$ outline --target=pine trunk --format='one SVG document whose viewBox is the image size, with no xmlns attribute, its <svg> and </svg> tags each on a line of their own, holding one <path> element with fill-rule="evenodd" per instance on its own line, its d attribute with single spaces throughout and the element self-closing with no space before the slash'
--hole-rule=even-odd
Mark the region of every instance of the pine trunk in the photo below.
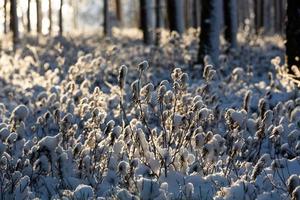
<svg viewBox="0 0 300 200">
<path fill-rule="evenodd" d="M 237 31 L 238 27 L 237 20 L 237 1 L 235 0 L 224 0 L 223 6 L 224 8 L 224 24 L 225 28 L 224 35 L 226 41 L 230 44 L 230 48 L 236 48 L 237 46 Z"/>
<path fill-rule="evenodd" d="M 4 34 L 8 33 L 7 32 L 7 0 L 4 0 L 4 25 L 3 23 L 4 29 Z"/>
<path fill-rule="evenodd" d="M 152 44 L 154 41 L 154 27 L 155 29 L 154 22 L 154 10 L 153 12 L 154 6 L 154 0 L 140 0 L 141 12 L 141 26 L 143 33 L 143 39 L 145 44 Z"/>
<path fill-rule="evenodd" d="M 49 25 L 48 30 L 50 36 L 52 32 L 52 0 L 48 0 L 48 13 Z"/>
<path fill-rule="evenodd" d="M 192 4 L 193 4 L 191 9 L 192 11 L 192 21 L 193 19 L 192 24 L 193 28 L 198 28 L 200 26 L 201 12 L 198 11 L 201 11 L 201 0 L 193 0 Z"/>
<path fill-rule="evenodd" d="M 270 1 L 271 0 L 264 0 L 263 9 L 263 21 L 264 33 L 265 33 L 269 34 L 273 32 L 272 29 L 273 28 L 272 24 L 273 18 L 271 18 L 272 9 L 272 5 Z"/>
<path fill-rule="evenodd" d="M 122 26 L 122 4 L 121 0 L 116 0 L 116 16 L 120 26 Z"/>
<path fill-rule="evenodd" d="M 15 51 L 16 46 L 18 42 L 19 34 L 18 28 L 18 24 L 17 7 L 17 0 L 10 0 L 10 29 L 12 30 L 13 34 L 13 47 Z"/>
<path fill-rule="evenodd" d="M 163 26 L 163 0 L 156 0 L 155 6 L 156 10 L 156 28 L 162 28 Z"/>
<path fill-rule="evenodd" d="M 110 21 L 109 4 L 109 0 L 104 0 L 104 26 L 103 24 L 104 28 L 104 35 L 110 37 L 111 37 L 112 32 L 111 31 Z"/>
<path fill-rule="evenodd" d="M 198 56 L 198 62 L 203 64 L 203 60 L 206 55 L 210 56 L 212 61 L 215 65 L 218 65 L 219 47 L 220 40 L 219 42 L 220 27 L 221 13 L 222 9 L 221 8 L 221 0 L 211 0 L 207 1 L 205 0 L 203 1 L 202 2 L 202 6 L 201 27 L 200 40 Z"/>
<path fill-rule="evenodd" d="M 185 28 L 184 19 L 184 0 L 168 0 L 167 3 L 167 9 L 169 21 L 170 30 L 178 32 L 180 34 L 182 34 L 183 33 Z"/>
<path fill-rule="evenodd" d="M 159 29 L 163 28 L 163 9 L 162 11 L 163 5 L 163 1 L 161 0 L 156 0 L 155 5 L 155 12 L 156 22 L 155 20 L 156 27 L 156 31 L 155 44 L 158 45 L 160 44 L 161 36 L 161 30 Z"/>
<path fill-rule="evenodd" d="M 62 11 L 63 5 L 63 0 L 60 0 L 59 16 L 59 34 L 62 35 L 63 33 L 63 11 L 62 13 L 63 9 Z"/>
<path fill-rule="evenodd" d="M 184 6 L 185 10 L 184 9 L 185 21 L 185 25 L 187 29 L 191 27 L 192 25 L 192 8 L 193 0 L 185 0 Z"/>
<path fill-rule="evenodd" d="M 41 33 L 42 31 L 42 20 L 41 5 L 41 0 L 36 0 L 36 10 L 37 14 L 36 12 L 37 16 L 36 14 L 37 18 L 37 25 L 36 23 L 37 27 L 37 33 Z"/>
<path fill-rule="evenodd" d="M 31 18 L 30 20 L 31 10 L 30 6 L 31 4 L 31 0 L 28 0 L 27 6 L 28 4 L 27 11 L 27 31 L 30 32 L 31 32 Z"/>
<path fill-rule="evenodd" d="M 73 26 L 76 31 L 78 28 L 78 12 L 79 14 L 78 5 L 78 1 L 76 0 L 72 0 L 73 14 Z"/>
<path fill-rule="evenodd" d="M 288 0 L 287 11 L 287 17 L 286 38 L 286 60 L 289 68 L 290 70 L 293 65 L 296 65 L 299 69 L 300 65 L 300 14 L 300 1 L 298 0 Z"/>
<path fill-rule="evenodd" d="M 263 28 L 264 22 L 263 15 L 264 17 L 263 7 L 264 9 L 264 1 L 262 0 L 255 0 L 254 2 L 255 18 L 255 29 L 257 34 L 260 33 L 261 29 Z"/>
</svg>

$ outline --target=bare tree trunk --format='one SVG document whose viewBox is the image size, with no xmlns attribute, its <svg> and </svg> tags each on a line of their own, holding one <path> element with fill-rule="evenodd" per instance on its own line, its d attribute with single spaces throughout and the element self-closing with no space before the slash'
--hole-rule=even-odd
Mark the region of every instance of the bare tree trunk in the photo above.
<svg viewBox="0 0 300 200">
<path fill-rule="evenodd" d="M 4 34 L 8 33 L 7 32 L 7 0 L 4 0 L 4 25 L 3 23 L 4 27 Z"/>
<path fill-rule="evenodd" d="M 50 36 L 52 32 L 52 0 L 48 0 L 48 13 L 49 25 L 48 30 Z"/>
<path fill-rule="evenodd" d="M 287 5 L 287 1 L 285 0 L 281 0 L 280 3 L 281 3 L 280 8 L 280 18 L 281 16 L 280 21 L 280 33 L 283 33 L 285 30 L 285 23 L 284 23 L 286 19 L 286 12 L 285 12 Z"/>
<path fill-rule="evenodd" d="M 36 12 L 37 16 L 36 14 L 37 20 L 37 25 L 36 23 L 37 27 L 37 33 L 41 33 L 42 31 L 42 20 L 41 5 L 41 0 L 36 0 L 36 10 L 37 14 Z"/>
<path fill-rule="evenodd" d="M 259 33 L 263 27 L 264 23 L 264 19 L 263 18 L 264 14 L 263 10 L 264 6 L 262 5 L 264 5 L 264 1 L 262 0 L 255 0 L 254 4 L 255 16 L 255 27 L 256 33 Z"/>
<path fill-rule="evenodd" d="M 206 0 L 202 1 L 202 6 L 201 27 L 200 40 L 198 56 L 198 63 L 203 63 L 203 60 L 206 55 L 210 56 L 210 57 L 212 61 L 215 65 L 218 65 L 219 49 L 219 38 L 220 30 L 221 12 L 222 10 L 221 5 L 221 0 L 211 0 L 207 1 Z"/>
<path fill-rule="evenodd" d="M 63 14 L 62 10 L 63 6 L 63 0 L 60 0 L 59 16 L 59 35 L 62 35 L 63 33 Z"/>
<path fill-rule="evenodd" d="M 183 33 L 185 28 L 184 19 L 184 0 L 168 0 L 167 3 L 167 9 L 169 21 L 170 30 L 178 32 L 180 34 L 182 34 Z"/>
<path fill-rule="evenodd" d="M 156 0 L 156 8 L 155 6 L 156 10 L 156 28 L 162 28 L 163 26 L 163 0 Z"/>
<path fill-rule="evenodd" d="M 76 0 L 72 0 L 72 4 L 73 10 L 74 11 L 73 14 L 73 25 L 74 29 L 78 29 L 78 1 Z"/>
<path fill-rule="evenodd" d="M 17 0 L 10 0 L 10 29 L 12 30 L 13 34 L 13 47 L 15 51 L 16 47 L 16 46 L 18 42 L 19 38 L 18 24 L 17 7 Z"/>
<path fill-rule="evenodd" d="M 155 41 L 156 45 L 159 45 L 160 44 L 161 36 L 161 30 L 159 29 L 163 28 L 163 15 L 162 11 L 163 13 L 162 7 L 163 9 L 163 0 L 156 0 L 155 5 L 155 10 L 156 24 L 155 22 L 156 26 L 156 34 Z"/>
<path fill-rule="evenodd" d="M 116 13 L 117 19 L 119 23 L 120 26 L 122 26 L 122 4 L 121 0 L 116 0 Z"/>
<path fill-rule="evenodd" d="M 296 65 L 299 70 L 300 64 L 300 19 L 300 1 L 298 0 L 288 0 L 287 11 L 287 17 L 286 38 L 286 60 L 289 68 L 290 70 L 293 65 Z"/>
<path fill-rule="evenodd" d="M 264 0 L 263 7 L 263 21 L 264 33 L 270 34 L 271 32 L 272 34 L 272 21 L 275 19 L 271 18 L 271 14 L 273 6 L 272 5 L 271 0 Z"/>
<path fill-rule="evenodd" d="M 27 11 L 27 32 L 31 32 L 31 21 L 30 17 L 31 13 L 30 4 L 31 6 L 31 0 L 28 0 L 27 6 L 28 4 Z"/>
<path fill-rule="evenodd" d="M 111 37 L 112 34 L 111 29 L 110 20 L 109 5 L 109 0 L 104 0 L 104 35 L 110 37 Z"/>
<path fill-rule="evenodd" d="M 192 17 L 193 21 L 192 24 L 193 28 L 198 28 L 200 25 L 201 11 L 200 13 L 201 9 L 200 7 L 201 5 L 201 0 L 193 0 L 192 4 L 193 3 L 191 10 L 192 8 Z"/>
<path fill-rule="evenodd" d="M 191 11 L 192 5 L 191 5 L 193 0 L 185 0 L 184 3 L 184 12 L 185 26 L 187 29 L 191 27 L 192 25 L 192 13 Z"/>
<path fill-rule="evenodd" d="M 224 10 L 224 23 L 225 27 L 224 36 L 226 41 L 230 44 L 230 48 L 236 48 L 237 46 L 237 31 L 238 27 L 237 20 L 237 1 L 235 0 L 224 0 L 223 6 Z"/>
<path fill-rule="evenodd" d="M 140 0 L 141 13 L 141 27 L 143 31 L 143 39 L 145 44 L 152 44 L 154 41 L 154 4 L 154 0 Z"/>
</svg>

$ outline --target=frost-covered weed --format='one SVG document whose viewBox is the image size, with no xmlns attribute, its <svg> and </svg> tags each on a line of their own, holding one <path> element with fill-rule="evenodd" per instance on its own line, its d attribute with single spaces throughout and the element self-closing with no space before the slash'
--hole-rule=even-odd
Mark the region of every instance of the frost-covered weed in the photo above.
<svg viewBox="0 0 300 200">
<path fill-rule="evenodd" d="M 76 45 L 63 38 L 50 40 L 48 48 L 36 47 L 37 56 L 31 57 L 33 47 L 27 48 L 15 55 L 21 58 L 2 53 L 0 63 L 9 66 L 1 70 L 2 77 L 7 83 L 0 81 L 3 102 L 0 106 L 0 199 L 50 198 L 59 199 L 210 199 L 268 199 L 299 198 L 300 153 L 299 92 L 290 85 L 286 87 L 275 77 L 269 63 L 270 59 L 282 53 L 259 40 L 257 45 L 264 47 L 265 51 L 252 44 L 245 45 L 241 38 L 241 48 L 238 53 L 220 57 L 220 67 L 211 65 L 211 58 L 206 57 L 204 66 L 198 65 L 191 67 L 197 53 L 197 38 L 194 31 L 181 38 L 174 33 L 163 39 L 163 47 L 145 47 L 131 40 L 117 37 L 104 41 L 100 48 L 95 41 L 99 38 L 92 37 Z M 275 58 L 272 62 L 278 72 L 282 69 L 279 58 Z M 257 74 L 269 72 L 273 75 L 260 79 Z M 126 42 L 133 42 L 129 46 Z M 265 65 L 270 68 L 259 67 Z"/>
</svg>

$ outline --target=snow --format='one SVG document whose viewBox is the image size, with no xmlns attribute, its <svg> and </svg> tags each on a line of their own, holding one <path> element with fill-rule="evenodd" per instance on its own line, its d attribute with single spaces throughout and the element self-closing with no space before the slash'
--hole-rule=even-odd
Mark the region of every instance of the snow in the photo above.
<svg viewBox="0 0 300 200">
<path fill-rule="evenodd" d="M 264 40 L 259 39 L 249 43 L 241 32 L 239 36 L 239 48 L 234 52 L 220 55 L 220 68 L 211 64 L 210 58 L 206 57 L 206 66 L 191 64 L 197 51 L 197 31 L 191 30 L 181 37 L 164 33 L 162 47 L 144 46 L 135 38 L 125 37 L 117 29 L 114 38 L 103 40 L 95 35 L 85 38 L 76 35 L 74 40 L 67 38 L 40 38 L 41 45 L 33 44 L 33 47 L 20 49 L 13 55 L 4 51 L 0 57 L 0 63 L 6 68 L 1 68 L 0 92 L 1 96 L 0 111 L 0 189 L 5 199 L 89 199 L 248 199 L 262 199 L 260 200 L 299 198 L 300 162 L 299 89 L 277 76 L 275 71 L 283 67 L 276 56 L 283 56 L 282 41 L 271 37 Z M 37 57 L 33 59 L 32 50 L 37 51 Z M 273 80 L 268 79 L 268 73 L 272 73 Z M 273 65 L 269 62 L 274 58 Z"/>
<path fill-rule="evenodd" d="M 79 200 L 92 199 L 94 196 L 93 188 L 90 186 L 82 184 L 81 184 L 77 186 L 74 192 L 74 196 L 76 200 Z"/>
</svg>

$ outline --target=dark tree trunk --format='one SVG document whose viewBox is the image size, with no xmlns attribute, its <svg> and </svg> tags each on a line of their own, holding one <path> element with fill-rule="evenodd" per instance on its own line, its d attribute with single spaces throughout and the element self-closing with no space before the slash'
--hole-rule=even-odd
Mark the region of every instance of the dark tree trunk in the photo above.
<svg viewBox="0 0 300 200">
<path fill-rule="evenodd" d="M 191 27 L 192 25 L 192 11 L 191 13 L 192 7 L 192 1 L 194 0 L 185 0 L 184 3 L 184 12 L 185 22 L 185 26 L 187 29 Z"/>
<path fill-rule="evenodd" d="M 4 34 L 8 33 L 7 32 L 7 0 L 4 0 L 4 25 L 3 23 L 4 27 Z"/>
<path fill-rule="evenodd" d="M 156 12 L 156 28 L 163 28 L 163 0 L 156 0 L 155 4 Z"/>
<path fill-rule="evenodd" d="M 293 65 L 296 65 L 299 69 L 300 65 L 300 14 L 300 1 L 298 0 L 288 0 L 287 11 L 287 16 L 286 37 L 286 60 L 290 70 Z"/>
<path fill-rule="evenodd" d="M 232 48 L 236 48 L 237 46 L 237 31 L 238 27 L 237 20 L 237 0 L 224 0 L 223 6 L 224 10 L 224 24 L 225 28 L 224 33 L 225 40 L 229 43 L 231 49 Z"/>
<path fill-rule="evenodd" d="M 280 3 L 279 7 L 280 6 L 279 12 L 280 18 L 279 27 L 280 33 L 284 33 L 285 29 L 285 22 L 284 24 L 286 17 L 286 12 L 285 12 L 287 5 L 287 1 L 283 0 L 281 0 Z"/>
<path fill-rule="evenodd" d="M 202 1 L 202 6 L 201 27 L 200 40 L 198 56 L 198 63 L 202 63 L 203 65 L 203 60 L 206 55 L 210 56 L 210 57 L 212 61 L 215 65 L 218 65 L 219 49 L 219 43 L 220 25 L 222 8 L 221 7 L 221 0 L 211 0 L 207 1 L 206 0 Z"/>
<path fill-rule="evenodd" d="M 264 4 L 263 0 L 256 0 L 254 1 L 255 21 L 255 30 L 257 34 L 260 32 L 263 27 L 264 23 L 264 17 L 263 19 L 264 14 L 263 10 L 264 6 Z"/>
<path fill-rule="evenodd" d="M 59 34 L 62 35 L 63 33 L 63 14 L 62 10 L 63 6 L 63 0 L 60 1 L 59 16 Z"/>
<path fill-rule="evenodd" d="M 273 32 L 272 30 L 273 26 L 272 25 L 272 21 L 275 19 L 271 17 L 272 13 L 273 4 L 272 4 L 271 0 L 264 0 L 263 3 L 263 23 L 264 33 L 269 33 L 269 34 Z"/>
<path fill-rule="evenodd" d="M 109 0 L 104 0 L 104 25 L 103 23 L 104 29 L 104 35 L 110 37 L 111 37 L 112 34 L 111 29 L 110 20 L 109 5 Z"/>
<path fill-rule="evenodd" d="M 122 26 L 122 4 L 121 0 L 116 0 L 116 16 L 120 26 Z"/>
<path fill-rule="evenodd" d="M 193 0 L 192 11 L 193 25 L 192 23 L 193 28 L 198 28 L 200 25 L 201 11 L 200 13 L 201 9 L 201 0 Z"/>
<path fill-rule="evenodd" d="M 154 6 L 154 1 L 152 0 L 140 0 L 140 7 L 141 13 L 140 11 L 141 22 L 141 26 L 143 33 L 143 39 L 145 44 L 152 44 L 154 41 L 154 10 L 153 12 Z"/>
<path fill-rule="evenodd" d="M 167 9 L 169 21 L 170 30 L 173 31 L 175 31 L 181 34 L 183 33 L 185 28 L 184 21 L 184 0 L 168 0 L 167 3 Z"/>
<path fill-rule="evenodd" d="M 17 8 L 17 0 L 10 0 L 10 29 L 12 30 L 13 34 L 13 43 L 14 51 L 18 42 L 19 36 L 18 25 Z"/>
<path fill-rule="evenodd" d="M 31 32 L 31 18 L 30 20 L 31 10 L 30 6 L 31 4 L 31 0 L 28 0 L 28 1 L 27 5 L 28 3 L 27 11 L 27 31 L 30 32 Z"/>
<path fill-rule="evenodd" d="M 37 18 L 37 25 L 36 23 L 37 27 L 37 33 L 41 33 L 42 31 L 42 20 L 41 5 L 41 0 L 36 0 L 36 10 L 37 14 L 36 12 L 37 16 L 36 14 Z"/>
<path fill-rule="evenodd" d="M 48 0 L 48 13 L 49 25 L 48 30 L 50 36 L 52 32 L 52 0 Z"/>
<path fill-rule="evenodd" d="M 156 31 L 155 44 L 158 45 L 160 44 L 161 36 L 161 30 L 159 29 L 163 28 L 163 15 L 162 11 L 163 13 L 162 7 L 163 9 L 163 0 L 156 0 L 155 5 L 155 11 L 156 23 L 155 21 L 156 27 Z"/>
</svg>

